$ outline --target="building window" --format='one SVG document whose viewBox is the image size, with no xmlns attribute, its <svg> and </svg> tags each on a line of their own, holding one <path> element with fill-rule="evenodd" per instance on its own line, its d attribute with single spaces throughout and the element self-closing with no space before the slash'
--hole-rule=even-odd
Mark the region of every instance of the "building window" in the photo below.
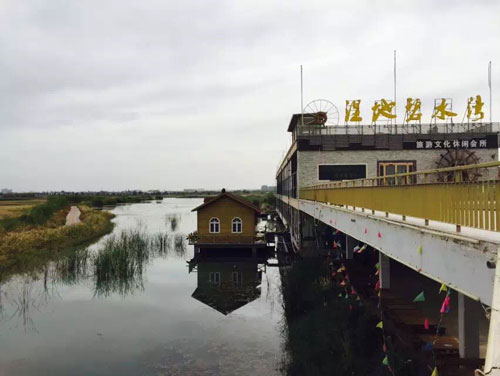
<svg viewBox="0 0 500 376">
<path fill-rule="evenodd" d="M 232 272 L 232 280 L 234 285 L 240 285 L 242 282 L 242 273 L 240 272 Z"/>
<path fill-rule="evenodd" d="M 352 164 L 350 165 L 346 164 L 328 165 L 318 165 L 318 180 L 338 181 L 345 180 L 351 180 L 365 178 L 366 176 L 366 165 L 362 164 Z"/>
<path fill-rule="evenodd" d="M 236 217 L 237 218 L 233 218 L 232 223 L 232 233 L 242 233 L 242 221 L 240 218 Z"/>
<path fill-rule="evenodd" d="M 220 285 L 220 272 L 210 272 L 209 275 L 209 283 L 213 285 Z"/>
<path fill-rule="evenodd" d="M 414 172 L 416 171 L 416 161 L 379 161 L 378 164 L 378 176 L 384 176 Z M 409 184 L 415 182 L 415 176 L 407 176 L 403 177 L 398 177 L 397 184 Z M 395 185 L 396 181 L 394 177 L 381 180 L 379 182 L 380 185 Z"/>
<path fill-rule="evenodd" d="M 209 232 L 212 233 L 220 233 L 220 222 L 218 218 L 211 218 L 209 224 Z"/>
</svg>

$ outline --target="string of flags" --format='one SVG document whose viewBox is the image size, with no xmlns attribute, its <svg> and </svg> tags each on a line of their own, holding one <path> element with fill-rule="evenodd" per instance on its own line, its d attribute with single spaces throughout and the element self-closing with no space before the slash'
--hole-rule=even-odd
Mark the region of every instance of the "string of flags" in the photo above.
<svg viewBox="0 0 500 376">
<path fill-rule="evenodd" d="M 380 280 L 380 270 L 381 266 L 378 262 L 375 266 L 376 270 L 374 274 L 377 279 L 374 289 L 378 297 L 378 307 L 380 320 L 375 327 L 382 331 L 382 349 L 384 356 L 381 362 L 393 376 L 395 375 L 391 363 L 391 356 L 388 351 L 388 340 L 386 336 L 384 325 L 384 313 L 382 309 L 381 289 Z M 434 352 L 434 345 L 439 335 L 442 321 L 445 314 L 449 313 L 451 304 L 450 290 L 444 283 L 439 288 L 439 293 L 445 292 L 446 293 L 440 309 L 440 320 L 436 327 L 436 331 L 432 343 L 428 343 L 424 348 L 432 352 L 434 367 L 428 367 L 432 371 L 430 376 L 440 376 L 436 364 L 436 356 Z M 342 263 L 340 267 L 332 271 L 332 279 L 337 282 L 339 286 L 343 288 L 343 292 L 339 292 L 338 297 L 347 300 L 356 297 L 355 301 L 362 305 L 360 297 L 355 289 L 351 284 L 349 278 L 345 265 Z M 413 298 L 413 302 L 417 303 L 426 301 L 425 292 L 422 291 Z M 363 253 L 368 248 L 366 244 L 354 246 L 353 252 L 357 254 Z M 430 330 L 429 318 L 425 318 L 423 325 L 425 330 Z M 341 242 L 333 241 L 333 248 L 337 249 L 342 247 Z M 423 255 L 423 247 L 419 244 L 417 251 L 419 255 Z M 353 311 L 353 302 L 352 299 L 349 305 L 349 309 Z M 381 232 L 377 232 L 377 238 L 382 238 Z M 368 234 L 368 229 L 364 228 L 364 233 Z M 340 233 L 337 229 L 335 234 Z M 418 272 L 422 271 L 419 268 Z"/>
</svg>

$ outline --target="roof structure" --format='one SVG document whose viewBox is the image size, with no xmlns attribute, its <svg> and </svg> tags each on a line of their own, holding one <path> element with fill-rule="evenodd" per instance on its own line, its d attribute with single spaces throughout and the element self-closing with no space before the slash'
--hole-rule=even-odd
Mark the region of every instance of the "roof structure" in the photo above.
<svg viewBox="0 0 500 376">
<path fill-rule="evenodd" d="M 193 298 L 223 314 L 226 315 L 238 309 L 256 299 L 260 296 L 260 288 L 252 286 L 247 288 L 237 289 L 231 289 L 225 290 L 214 287 L 212 288 L 202 288 L 200 287 L 196 288 L 192 295 Z"/>
<path fill-rule="evenodd" d="M 221 193 L 218 195 L 212 198 L 205 199 L 203 204 L 191 210 L 194 211 L 198 211 L 212 204 L 222 198 L 225 197 L 229 198 L 241 204 L 250 208 L 258 213 L 260 213 L 260 209 L 251 203 L 244 199 L 236 195 L 227 192 L 223 189 Z"/>
<path fill-rule="evenodd" d="M 293 132 L 299 122 L 299 120 L 302 116 L 303 115 L 304 116 L 305 124 L 309 123 L 310 121 L 314 119 L 315 114 L 307 113 L 303 113 L 305 114 L 298 113 L 300 114 L 293 114 L 288 127 L 288 132 Z"/>
</svg>

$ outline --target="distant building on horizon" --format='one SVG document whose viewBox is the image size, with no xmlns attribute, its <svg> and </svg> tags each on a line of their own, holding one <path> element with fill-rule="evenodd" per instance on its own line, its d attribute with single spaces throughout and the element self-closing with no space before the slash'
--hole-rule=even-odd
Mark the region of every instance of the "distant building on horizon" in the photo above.
<svg viewBox="0 0 500 376">
<path fill-rule="evenodd" d="M 10 189 L 5 188 L 1 189 L 0 193 L 5 194 L 9 194 L 13 193 L 13 190 L 11 189 Z"/>
<path fill-rule="evenodd" d="M 275 192 L 276 190 L 276 186 L 274 186 L 262 185 L 261 187 L 261 191 L 266 192 Z"/>
<path fill-rule="evenodd" d="M 199 188 L 197 189 L 184 189 L 183 192 L 188 193 L 201 192 L 205 192 L 206 190 L 207 189 Z"/>
</svg>

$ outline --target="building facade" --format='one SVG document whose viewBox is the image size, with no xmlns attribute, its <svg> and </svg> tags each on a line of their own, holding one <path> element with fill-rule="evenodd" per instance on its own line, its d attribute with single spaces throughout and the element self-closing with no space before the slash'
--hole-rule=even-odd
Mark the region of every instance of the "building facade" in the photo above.
<svg viewBox="0 0 500 376">
<path fill-rule="evenodd" d="M 292 137 L 292 143 L 276 174 L 277 188 L 277 211 L 290 229 L 294 245 L 299 249 L 303 242 L 305 229 L 301 224 L 301 214 L 289 204 L 291 200 L 300 198 L 300 190 L 305 187 L 337 181 L 376 177 L 480 163 L 498 161 L 498 139 L 499 123 L 477 123 L 473 126 L 449 124 L 424 124 L 412 127 L 401 128 L 376 126 L 330 126 L 314 125 L 309 121 L 305 122 L 304 118 L 313 119 L 316 114 L 294 114 L 291 119 L 288 129 Z M 477 171 L 475 175 L 467 178 L 493 179 L 498 176 L 487 176 L 493 172 Z M 395 183 L 394 178 L 383 182 L 389 185 Z"/>
</svg>

